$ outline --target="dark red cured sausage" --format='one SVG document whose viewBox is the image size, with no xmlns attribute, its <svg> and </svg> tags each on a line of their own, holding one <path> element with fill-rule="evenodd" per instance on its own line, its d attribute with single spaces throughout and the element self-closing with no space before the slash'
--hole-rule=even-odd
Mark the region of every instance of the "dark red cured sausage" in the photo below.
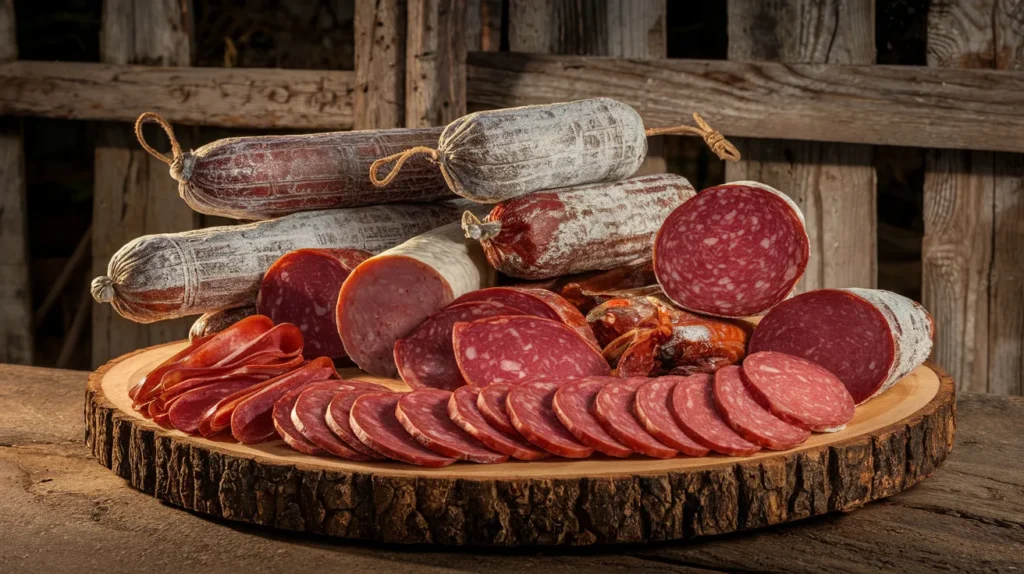
<svg viewBox="0 0 1024 574">
<path fill-rule="evenodd" d="M 759 446 L 747 440 L 732 430 L 718 412 L 713 399 L 712 376 L 704 374 L 683 377 L 676 385 L 672 394 L 672 408 L 677 424 L 693 439 L 704 446 L 722 454 L 737 456 L 748 456 L 760 450 Z"/>
<path fill-rule="evenodd" d="M 460 371 L 469 385 L 482 386 L 503 382 L 518 383 L 541 378 L 565 380 L 590 376 L 606 376 L 610 374 L 610 368 L 599 352 L 576 332 L 553 320 L 524 316 L 486 318 L 467 323 L 456 323 L 453 332 L 454 348 Z"/>
<path fill-rule="evenodd" d="M 450 305 L 430 316 L 407 337 L 396 341 L 394 349 L 394 359 L 400 376 L 413 389 L 425 387 L 453 390 L 466 384 L 465 380 L 459 371 L 453 350 L 452 333 L 455 324 L 487 317 L 524 314 L 523 312 L 503 304 L 492 301 L 473 301 L 465 303 Z"/>
<path fill-rule="evenodd" d="M 350 448 L 371 460 L 380 460 L 384 458 L 381 454 L 362 443 L 355 434 L 350 423 L 351 408 L 356 398 L 362 395 L 377 392 L 369 389 L 357 389 L 337 393 L 329 404 L 325 418 L 327 424 L 333 434 Z"/>
<path fill-rule="evenodd" d="M 232 436 L 240 442 L 247 444 L 263 442 L 276 436 L 272 413 L 274 404 L 291 389 L 313 382 L 339 378 L 331 360 L 321 356 L 296 370 L 269 381 L 260 389 L 237 404 L 231 412 L 230 423 Z"/>
<path fill-rule="evenodd" d="M 230 380 L 226 380 L 216 384 L 194 389 L 175 398 L 166 411 L 169 423 L 172 427 L 187 434 L 196 434 L 201 420 L 205 413 L 214 405 L 222 399 L 230 395 L 259 383 L 261 379 L 243 378 L 237 378 Z"/>
<path fill-rule="evenodd" d="M 458 298 L 454 303 L 456 304 L 474 301 L 493 301 L 521 310 L 522 314 L 551 319 L 560 322 L 577 332 L 585 339 L 593 344 L 596 348 L 600 348 L 586 319 L 573 305 L 560 296 L 548 290 L 526 287 L 495 287 L 471 292 Z"/>
<path fill-rule="evenodd" d="M 649 433 L 661 442 L 690 456 L 706 456 L 711 450 L 696 442 L 679 427 L 672 413 L 672 391 L 683 377 L 666 376 L 649 380 L 638 388 L 634 402 L 634 413 L 637 419 Z"/>
<path fill-rule="evenodd" d="M 508 455 L 495 452 L 456 425 L 448 415 L 448 404 L 452 392 L 440 389 L 423 388 L 402 395 L 397 404 L 395 414 L 400 423 L 411 436 L 429 449 L 442 455 L 466 461 L 487 464 L 501 463 L 508 459 Z"/>
<path fill-rule="evenodd" d="M 477 405 L 478 396 L 481 391 L 477 387 L 463 386 L 452 392 L 447 405 L 448 414 L 453 423 L 491 449 L 520 460 L 539 460 L 549 457 L 548 453 L 537 448 L 523 439 L 518 433 L 508 434 L 502 432 L 488 422 L 482 415 Z"/>
<path fill-rule="evenodd" d="M 353 431 L 362 443 L 386 457 L 411 464 L 429 467 L 442 467 L 454 463 L 456 459 L 440 455 L 423 446 L 406 431 L 395 415 L 396 408 L 402 393 L 371 393 L 358 396 L 352 406 L 350 416 L 350 423 Z"/>
<path fill-rule="evenodd" d="M 852 289 L 824 289 L 801 294 L 781 303 L 766 315 L 755 329 L 750 342 L 750 352 L 776 351 L 804 358 L 822 366 L 834 374 L 844 383 L 856 403 L 860 404 L 883 392 L 924 362 L 931 352 L 934 329 L 932 318 L 925 309 L 911 300 L 887 290 Z"/>
<path fill-rule="evenodd" d="M 302 453 L 316 456 L 325 454 L 325 451 L 310 441 L 299 432 L 292 420 L 292 411 L 301 393 L 307 389 L 309 385 L 303 385 L 290 390 L 274 403 L 272 414 L 272 418 L 275 430 L 285 443 L 294 450 Z"/>
<path fill-rule="evenodd" d="M 569 432 L 554 413 L 552 405 L 554 396 L 562 383 L 551 381 L 535 381 L 516 386 L 510 390 L 506 402 L 506 410 L 513 425 L 518 432 L 531 443 L 555 455 L 567 458 L 587 458 L 593 453 L 594 449 L 582 443 Z"/>
<path fill-rule="evenodd" d="M 506 407 L 507 397 L 512 387 L 511 385 L 498 383 L 489 385 L 481 389 L 477 399 L 477 406 L 485 420 L 500 431 L 511 436 L 521 436 L 512 423 L 507 413 Z"/>
<path fill-rule="evenodd" d="M 743 366 L 744 381 L 760 403 L 764 405 L 776 416 L 789 423 L 817 432 L 834 432 L 842 429 L 855 415 L 855 404 L 848 390 L 836 376 L 821 366 L 801 358 L 773 351 L 760 351 L 747 357 Z"/>
<path fill-rule="evenodd" d="M 736 366 L 727 366 L 715 373 L 713 395 L 718 412 L 731 428 L 746 439 L 764 448 L 774 450 L 785 450 L 803 443 L 810 435 L 809 431 L 781 420 L 758 402 L 755 396 L 744 382 L 741 368 Z"/>
<path fill-rule="evenodd" d="M 665 221 L 654 244 L 654 270 L 665 293 L 678 306 L 694 312 L 723 317 L 742 317 L 761 314 L 786 298 L 802 276 L 809 258 L 809 244 L 802 213 L 791 199 L 771 187 L 755 182 L 736 182 L 706 189 L 674 211 Z"/>
<path fill-rule="evenodd" d="M 599 377 L 592 377 L 567 383 L 557 390 L 552 401 L 552 407 L 559 420 L 579 441 L 606 455 L 623 458 L 629 456 L 633 451 L 609 434 L 593 414 L 594 403 L 599 392 L 608 382 L 618 380 Z"/>
<path fill-rule="evenodd" d="M 365 461 L 373 459 L 352 448 L 334 434 L 327 423 L 327 414 L 328 408 L 334 397 L 341 392 L 362 389 L 373 392 L 389 391 L 384 386 L 358 381 L 326 381 L 312 384 L 305 387 L 297 398 L 289 415 L 290 420 L 297 431 L 310 443 L 331 454 L 348 460 Z"/>
<path fill-rule="evenodd" d="M 634 414 L 634 402 L 638 388 L 647 383 L 649 379 L 640 377 L 621 380 L 607 384 L 600 391 L 595 399 L 594 408 L 594 415 L 608 433 L 630 448 L 642 454 L 657 458 L 672 458 L 678 452 L 660 442 L 646 431 L 637 420 Z"/>
<path fill-rule="evenodd" d="M 298 326 L 303 335 L 304 343 L 303 353 L 308 358 L 321 357 L 340 358 L 346 355 L 337 329 L 335 309 L 342 284 L 356 266 L 372 255 L 368 252 L 354 249 L 301 249 L 284 254 L 272 264 L 262 279 L 256 305 L 258 312 L 269 317 L 276 323 L 290 323 Z"/>
</svg>

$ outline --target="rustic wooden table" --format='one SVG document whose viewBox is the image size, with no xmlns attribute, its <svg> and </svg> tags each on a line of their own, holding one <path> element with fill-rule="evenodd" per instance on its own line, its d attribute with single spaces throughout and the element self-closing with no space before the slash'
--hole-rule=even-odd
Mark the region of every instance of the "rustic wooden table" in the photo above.
<svg viewBox="0 0 1024 574">
<path fill-rule="evenodd" d="M 956 446 L 944 465 L 922 484 L 896 496 L 855 511 L 757 531 L 670 544 L 569 549 L 471 550 L 347 543 L 209 519 L 167 506 L 134 490 L 91 457 L 83 442 L 83 398 L 88 373 L 0 365 L 0 572 L 126 571 L 288 571 L 591 571 L 602 570 L 717 571 L 932 571 L 936 570 L 1024 572 L 1024 398 L 963 395 L 959 398 Z"/>
</svg>

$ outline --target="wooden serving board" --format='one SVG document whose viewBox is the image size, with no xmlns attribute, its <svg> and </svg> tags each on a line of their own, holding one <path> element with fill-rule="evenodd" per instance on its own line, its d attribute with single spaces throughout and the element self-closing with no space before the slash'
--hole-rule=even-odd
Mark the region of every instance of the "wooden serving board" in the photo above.
<svg viewBox="0 0 1024 574">
<path fill-rule="evenodd" d="M 624 460 L 596 456 L 586 460 L 553 460 L 483 465 L 459 462 L 443 469 L 426 469 L 399 463 L 358 463 L 297 453 L 280 441 L 254 446 L 208 440 L 161 428 L 132 410 L 127 394 L 130 385 L 185 344 L 174 343 L 137 351 L 109 362 L 90 377 L 86 397 L 86 440 L 101 463 L 139 489 L 175 506 L 227 519 L 332 536 L 389 542 L 500 546 L 582 544 L 668 540 L 750 529 L 853 508 L 907 489 L 928 476 L 952 448 L 955 425 L 955 394 L 952 379 L 933 367 L 921 366 L 887 392 L 857 409 L 856 417 L 842 432 L 814 435 L 800 448 L 779 452 L 766 451 L 750 457 L 705 456 L 659 460 L 636 456 Z M 408 389 L 401 381 L 378 379 L 396 389 Z M 344 378 L 363 373 L 353 369 L 340 371 Z"/>
</svg>

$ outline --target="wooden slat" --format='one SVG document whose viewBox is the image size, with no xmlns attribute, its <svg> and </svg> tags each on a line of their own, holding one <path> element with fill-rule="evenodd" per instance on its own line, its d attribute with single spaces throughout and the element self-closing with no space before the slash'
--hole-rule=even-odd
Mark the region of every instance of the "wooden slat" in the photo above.
<svg viewBox="0 0 1024 574">
<path fill-rule="evenodd" d="M 717 129 L 730 136 L 795 139 L 907 146 L 1024 151 L 1024 73 L 986 70 L 961 70 L 903 66 L 877 66 L 794 64 L 758 62 L 686 60 L 633 60 L 572 56 L 530 55 L 510 53 L 470 53 L 468 57 L 468 97 L 470 109 L 507 107 L 602 96 L 615 98 L 635 106 L 650 126 L 666 126 L 688 121 L 693 111 L 700 111 Z"/>
<path fill-rule="evenodd" d="M 354 129 L 377 129 L 402 127 L 405 123 L 405 64 L 406 0 L 356 0 L 354 15 L 355 49 L 355 82 L 353 120 Z M 345 72 L 331 72 L 338 75 Z"/>
<path fill-rule="evenodd" d="M 1024 155 L 981 152 L 929 150 L 924 183 L 923 303 L 933 313 L 937 326 L 934 359 L 952 374 L 962 390 L 1017 395 L 1024 394 L 1022 358 L 1024 343 Z M 1024 71 L 1024 0 L 981 0 L 973 2 L 934 1 L 928 16 L 928 65 L 945 68 L 981 68 Z"/>
<path fill-rule="evenodd" d="M 786 140 L 749 139 L 735 142 L 745 159 L 725 166 L 726 181 L 753 180 L 768 184 L 788 194 L 804 211 L 811 248 L 811 257 L 807 270 L 797 286 L 797 293 L 827 287 L 875 287 L 877 283 L 876 175 L 872 162 L 873 150 L 871 146 Z M 874 0 L 788 0 L 766 3 L 731 0 L 728 5 L 729 58 L 736 60 L 776 60 L 787 63 L 850 64 L 872 64 L 875 58 Z"/>
<path fill-rule="evenodd" d="M 409 0 L 408 9 L 405 118 L 407 127 L 427 127 L 444 125 L 466 114 L 465 60 L 467 47 L 466 26 L 466 3 L 462 0 Z"/>
</svg>

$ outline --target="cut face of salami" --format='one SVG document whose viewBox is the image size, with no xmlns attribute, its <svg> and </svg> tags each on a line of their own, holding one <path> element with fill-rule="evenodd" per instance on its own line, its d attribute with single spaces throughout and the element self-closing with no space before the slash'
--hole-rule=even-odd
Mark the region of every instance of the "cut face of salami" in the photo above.
<svg viewBox="0 0 1024 574">
<path fill-rule="evenodd" d="M 303 385 L 289 391 L 280 398 L 273 406 L 272 415 L 274 428 L 285 443 L 298 452 L 315 456 L 325 454 L 325 451 L 304 437 L 296 427 L 292 420 L 292 412 L 299 395 L 307 389 L 309 385 Z"/>
<path fill-rule="evenodd" d="M 599 352 L 576 332 L 555 321 L 527 316 L 485 318 L 469 323 L 456 323 L 453 333 L 454 348 L 460 371 L 468 384 L 482 387 L 494 383 L 506 382 L 516 384 L 540 378 L 566 380 L 590 376 L 606 376 L 610 374 L 610 368 Z"/>
<path fill-rule="evenodd" d="M 801 211 L 789 198 L 777 190 L 756 182 L 735 182 L 707 189 L 675 210 L 666 220 L 656 238 L 654 248 L 654 271 L 667 297 L 681 307 L 694 312 L 724 317 L 744 317 L 762 313 L 786 298 L 802 276 L 809 258 L 809 243 Z"/>
<path fill-rule="evenodd" d="M 657 458 L 670 458 L 676 455 L 677 451 L 663 444 L 647 432 L 637 420 L 634 414 L 634 405 L 637 389 L 649 381 L 645 378 L 631 378 L 606 384 L 597 395 L 594 406 L 594 414 L 606 431 L 628 447 L 643 454 Z"/>
<path fill-rule="evenodd" d="M 722 454 L 734 456 L 748 456 L 760 450 L 758 445 L 748 441 L 738 434 L 729 426 L 718 412 L 713 399 L 713 381 L 710 375 L 701 374 L 682 378 L 677 382 L 672 394 L 672 408 L 676 421 L 686 434 L 704 446 Z"/>
<path fill-rule="evenodd" d="M 373 392 L 386 392 L 386 388 L 375 384 L 358 381 L 328 381 L 308 385 L 299 395 L 290 414 L 290 419 L 296 429 L 308 441 L 328 453 L 349 460 L 364 461 L 373 459 L 348 446 L 349 445 L 335 435 L 327 424 L 327 415 L 328 407 L 333 399 L 338 393 L 358 388 Z"/>
<path fill-rule="evenodd" d="M 644 429 L 659 441 L 690 456 L 704 456 L 710 452 L 708 448 L 695 441 L 679 427 L 672 412 L 672 391 L 683 377 L 667 376 L 649 380 L 638 388 L 634 403 L 634 413 Z"/>
<path fill-rule="evenodd" d="M 590 456 L 594 449 L 582 443 L 569 432 L 554 413 L 552 403 L 556 392 L 562 384 L 558 382 L 548 381 L 536 381 L 514 387 L 509 393 L 506 402 L 506 409 L 515 429 L 525 438 L 535 445 L 557 456 L 568 458 L 585 458 Z"/>
<path fill-rule="evenodd" d="M 493 426 L 483 417 L 477 405 L 478 396 L 481 391 L 477 387 L 463 386 L 452 392 L 448 402 L 448 414 L 450 418 L 457 426 L 492 450 L 499 452 L 520 460 L 539 460 L 549 457 L 548 453 L 537 448 L 523 439 L 517 432 L 512 435 L 504 433 Z"/>
<path fill-rule="evenodd" d="M 355 434 L 350 423 L 351 408 L 356 398 L 362 395 L 378 392 L 374 390 L 364 388 L 337 392 L 329 404 L 325 419 L 326 423 L 335 436 L 353 450 L 362 454 L 368 460 L 380 460 L 384 458 L 381 454 L 362 443 Z"/>
<path fill-rule="evenodd" d="M 634 452 L 608 433 L 593 413 L 595 400 L 600 390 L 611 381 L 618 381 L 614 379 L 593 377 L 575 381 L 566 384 L 556 391 L 551 405 L 559 420 L 579 441 L 602 453 L 615 457 L 626 457 Z"/>
<path fill-rule="evenodd" d="M 528 287 L 494 287 L 470 292 L 458 298 L 454 303 L 464 303 L 476 301 L 486 301 L 497 302 L 519 310 L 522 314 L 550 319 L 561 322 L 567 327 L 577 332 L 584 338 L 598 348 L 597 341 L 584 316 L 572 304 L 562 297 L 548 290 Z"/>
<path fill-rule="evenodd" d="M 714 380 L 714 400 L 719 413 L 731 428 L 746 439 L 764 448 L 774 450 L 784 450 L 795 447 L 809 438 L 810 432 L 800 427 L 788 423 L 778 418 L 757 402 L 756 397 L 743 381 L 741 368 L 736 366 L 727 366 L 716 372 Z"/>
<path fill-rule="evenodd" d="M 520 436 L 510 419 L 506 409 L 506 401 L 513 385 L 503 384 L 492 384 L 481 389 L 477 401 L 477 405 L 482 415 L 489 423 L 502 432 L 511 436 Z"/>
<path fill-rule="evenodd" d="M 398 402 L 395 413 L 399 421 L 408 433 L 427 448 L 442 455 L 466 461 L 489 464 L 505 462 L 509 456 L 493 451 L 464 431 L 451 420 L 448 413 L 448 403 L 452 392 L 439 389 L 423 388 L 403 395 Z"/>
<path fill-rule="evenodd" d="M 353 403 L 350 415 L 350 423 L 353 431 L 362 443 L 386 457 L 395 460 L 425 467 L 442 467 L 454 463 L 456 459 L 438 454 L 426 448 L 406 431 L 396 416 L 396 409 L 401 393 L 370 393 L 359 396 Z"/>
<path fill-rule="evenodd" d="M 839 379 L 825 368 L 801 358 L 777 352 L 761 351 L 747 357 L 743 365 L 743 374 L 748 387 L 762 404 L 766 405 L 771 412 L 785 421 L 809 430 L 820 432 L 834 432 L 842 429 L 854 417 L 855 405 L 849 392 Z"/>
</svg>

